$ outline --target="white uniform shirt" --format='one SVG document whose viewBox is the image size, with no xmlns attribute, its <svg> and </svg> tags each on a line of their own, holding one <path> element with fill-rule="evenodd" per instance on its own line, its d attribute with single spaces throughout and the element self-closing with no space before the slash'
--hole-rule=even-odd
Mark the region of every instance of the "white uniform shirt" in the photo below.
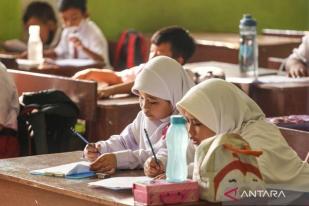
<svg viewBox="0 0 309 206">
<path fill-rule="evenodd" d="M 69 40 L 70 37 L 75 36 L 79 38 L 83 45 L 87 48 L 103 57 L 106 65 L 105 67 L 111 68 L 110 64 L 108 52 L 108 44 L 106 39 L 104 35 L 99 28 L 93 21 L 87 19 L 83 20 L 77 28 L 64 28 L 63 33 L 62 31 L 61 39 L 55 50 L 58 58 L 70 58 L 68 59 L 74 58 L 74 48 L 72 44 Z M 80 49 L 77 49 L 77 58 L 82 59 L 89 59 L 89 56 Z"/>
<path fill-rule="evenodd" d="M 146 129 L 155 152 L 157 156 L 165 166 L 167 158 L 167 152 L 164 135 L 164 131 L 169 123 L 169 116 L 159 120 L 151 120 L 141 111 L 133 122 L 119 135 L 112 135 L 108 141 L 100 141 L 101 147 L 101 154 L 113 152 L 116 156 L 118 169 L 129 169 L 142 168 L 147 159 L 153 155 L 145 135 L 144 129 Z M 173 114 L 177 114 L 176 104 L 183 96 L 194 84 L 190 78 L 179 63 L 169 57 L 159 56 L 150 60 L 144 65 L 142 70 L 138 75 L 134 83 L 132 90 L 137 95 L 139 90 L 151 95 L 166 100 L 170 102 L 173 110 Z"/>
<path fill-rule="evenodd" d="M 304 36 L 302 42 L 298 48 L 294 49 L 292 54 L 288 57 L 291 58 L 297 59 L 302 61 L 303 63 L 308 64 L 309 58 L 309 35 L 305 35 L 307 36 Z"/>
</svg>

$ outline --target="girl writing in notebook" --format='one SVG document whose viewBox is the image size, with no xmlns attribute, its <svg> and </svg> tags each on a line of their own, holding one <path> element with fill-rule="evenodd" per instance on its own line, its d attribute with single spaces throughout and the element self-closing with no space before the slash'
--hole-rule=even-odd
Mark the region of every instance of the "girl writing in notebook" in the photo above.
<svg viewBox="0 0 309 206">
<path fill-rule="evenodd" d="M 283 189 L 302 191 L 309 191 L 309 167 L 308 163 L 301 160 L 296 153 L 287 143 L 276 126 L 267 122 L 264 114 L 256 103 L 238 88 L 234 85 L 225 81 L 217 79 L 212 79 L 203 82 L 197 85 L 190 90 L 176 106 L 186 118 L 188 122 L 188 129 L 192 140 L 194 144 L 198 145 L 204 140 L 218 134 L 231 133 L 236 133 L 243 137 L 250 145 L 252 149 L 264 152 L 257 160 L 265 183 L 270 184 Z"/>
<path fill-rule="evenodd" d="M 179 63 L 168 57 L 160 56 L 152 59 L 144 65 L 142 72 L 138 75 L 133 87 L 132 92 L 139 96 L 140 105 L 142 110 L 138 114 L 135 120 L 125 128 L 123 132 L 119 135 L 112 135 L 109 140 L 104 141 L 100 141 L 94 144 L 88 144 L 84 150 L 84 156 L 92 162 L 91 169 L 95 171 L 106 172 L 113 172 L 116 168 L 121 169 L 129 169 L 142 168 L 147 158 L 151 157 L 152 153 L 145 133 L 145 129 L 148 134 L 154 150 L 159 160 L 159 164 L 158 169 L 162 171 L 167 151 L 165 144 L 164 134 L 169 124 L 170 115 L 177 113 L 176 106 L 176 102 L 180 100 L 183 96 L 194 84 L 190 78 Z"/>
</svg>

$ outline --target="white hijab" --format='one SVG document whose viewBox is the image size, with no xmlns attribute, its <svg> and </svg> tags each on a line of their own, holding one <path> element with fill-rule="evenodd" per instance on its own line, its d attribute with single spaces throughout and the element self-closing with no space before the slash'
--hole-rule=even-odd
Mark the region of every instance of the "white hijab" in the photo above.
<svg viewBox="0 0 309 206">
<path fill-rule="evenodd" d="M 187 74 L 180 64 L 175 60 L 171 58 L 164 56 L 159 56 L 151 59 L 144 65 L 143 69 L 136 79 L 133 86 L 132 91 L 134 94 L 138 95 L 138 91 L 142 91 L 150 95 L 166 100 L 170 102 L 173 109 L 173 114 L 177 114 L 176 104 L 184 95 L 194 84 L 192 80 Z M 137 129 L 134 131 L 140 133 L 134 135 L 139 135 L 144 136 L 144 127 L 148 132 L 151 140 L 154 142 L 158 141 L 162 134 L 162 130 L 169 122 L 169 116 L 165 118 L 158 121 L 152 121 L 148 119 L 144 114 L 140 125 L 132 125 Z"/>
<path fill-rule="evenodd" d="M 13 129 L 17 130 L 17 118 L 19 110 L 19 105 L 18 96 L 15 84 L 13 80 L 12 80 L 7 72 L 5 67 L 0 62 L 0 97 L 1 95 L 0 102 L 0 126 Z"/>
<path fill-rule="evenodd" d="M 139 90 L 156 97 L 169 101 L 173 107 L 174 111 L 176 108 L 176 104 L 184 95 L 190 88 L 194 86 L 194 82 L 192 80 L 187 74 L 180 64 L 175 60 L 169 57 L 163 56 L 158 56 L 149 60 L 144 66 L 142 72 L 138 75 L 136 79 L 133 87 L 132 92 L 137 95 Z"/>
<path fill-rule="evenodd" d="M 211 79 L 205 81 L 191 89 L 177 105 L 187 111 L 217 134 L 226 133 L 238 133 L 249 143 L 253 150 L 262 150 L 263 154 L 257 159 L 265 182 L 269 184 L 277 184 L 273 187 L 283 188 L 293 190 L 309 191 L 309 165 L 301 160 L 296 153 L 290 148 L 277 127 L 265 121 L 265 115 L 256 103 L 238 88 L 234 85 L 223 80 L 217 79 Z"/>
</svg>

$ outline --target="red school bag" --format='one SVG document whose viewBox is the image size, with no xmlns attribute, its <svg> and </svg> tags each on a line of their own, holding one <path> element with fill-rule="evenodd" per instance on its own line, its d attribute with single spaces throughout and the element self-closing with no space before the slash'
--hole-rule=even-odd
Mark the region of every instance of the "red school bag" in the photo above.
<svg viewBox="0 0 309 206">
<path fill-rule="evenodd" d="M 123 32 L 122 33 L 118 42 L 116 46 L 114 62 L 113 65 L 115 69 L 115 71 L 120 71 L 124 69 L 133 67 L 138 65 L 147 61 L 148 55 L 148 47 L 146 41 L 144 37 L 141 33 L 131 29 Z"/>
</svg>

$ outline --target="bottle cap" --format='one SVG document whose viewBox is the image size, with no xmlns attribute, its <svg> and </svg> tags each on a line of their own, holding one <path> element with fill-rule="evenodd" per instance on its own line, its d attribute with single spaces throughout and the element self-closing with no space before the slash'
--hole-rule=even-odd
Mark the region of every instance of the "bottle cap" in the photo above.
<svg viewBox="0 0 309 206">
<path fill-rule="evenodd" d="M 253 17 L 249 14 L 244 14 L 242 19 L 240 21 L 240 26 L 256 26 L 257 24 L 256 20 L 252 18 Z"/>
<path fill-rule="evenodd" d="M 29 28 L 29 35 L 32 36 L 39 36 L 40 34 L 40 26 L 36 25 L 31 25 Z"/>
<path fill-rule="evenodd" d="M 185 124 L 186 122 L 185 118 L 183 116 L 179 115 L 173 115 L 169 118 L 171 119 L 171 123 L 174 124 Z"/>
</svg>

